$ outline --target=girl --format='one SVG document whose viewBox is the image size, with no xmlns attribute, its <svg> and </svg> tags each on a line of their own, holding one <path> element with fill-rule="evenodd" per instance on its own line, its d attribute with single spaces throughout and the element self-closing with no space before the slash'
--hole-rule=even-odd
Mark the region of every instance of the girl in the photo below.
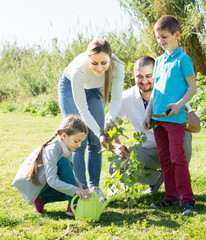
<svg viewBox="0 0 206 240">
<path fill-rule="evenodd" d="M 12 185 L 17 188 L 20 194 L 27 203 L 31 205 L 33 204 L 35 210 L 40 213 L 45 213 L 44 208 L 44 204 L 52 202 L 68 200 L 70 204 L 72 198 L 75 194 L 79 195 L 80 199 L 89 199 L 89 195 L 87 191 L 83 189 L 81 184 L 74 175 L 72 169 L 71 154 L 76 148 L 81 146 L 81 143 L 86 137 L 88 130 L 85 124 L 78 116 L 71 115 L 63 120 L 53 137 L 40 147 L 30 154 L 19 169 Z M 66 214 L 70 216 L 74 216 L 69 205 Z"/>
<path fill-rule="evenodd" d="M 102 159 L 101 148 L 101 144 L 105 144 L 105 140 L 103 136 L 100 135 L 100 129 L 104 129 L 104 104 L 107 104 L 109 100 L 110 85 L 112 84 L 110 110 L 107 119 L 106 117 L 105 132 L 112 125 L 120 108 L 124 76 L 125 76 L 123 63 L 112 53 L 109 43 L 103 39 L 98 39 L 91 42 L 88 47 L 87 51 L 77 56 L 65 69 L 59 81 L 58 90 L 59 103 L 62 115 L 65 117 L 69 114 L 80 114 L 89 128 L 89 132 L 87 137 L 80 148 L 73 152 L 74 171 L 79 181 L 87 187 L 87 184 L 85 172 L 85 162 L 84 158 L 86 146 L 88 147 L 87 156 L 87 166 L 89 187 L 91 192 L 95 192 L 99 197 L 100 202 L 104 202 L 104 195 L 99 186 Z M 102 86 L 103 88 L 104 103 L 103 102 L 101 90 Z"/>
</svg>

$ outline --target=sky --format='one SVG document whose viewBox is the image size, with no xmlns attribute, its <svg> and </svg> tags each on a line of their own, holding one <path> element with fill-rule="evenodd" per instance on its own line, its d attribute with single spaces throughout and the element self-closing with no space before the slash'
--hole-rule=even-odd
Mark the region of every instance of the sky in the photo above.
<svg viewBox="0 0 206 240">
<path fill-rule="evenodd" d="M 129 17 L 120 6 L 117 0 L 104 0 L 100 1 L 94 0 L 0 0 L 0 41 L 2 46 L 6 42 L 14 43 L 16 41 L 19 46 L 30 46 L 36 44 L 38 44 L 44 47 L 51 43 L 51 39 L 57 38 L 59 45 L 63 47 L 77 37 L 78 33 L 82 33 L 84 36 L 97 35 L 102 32 L 106 32 L 116 30 L 120 30 L 126 28 L 130 23 Z"/>
</svg>

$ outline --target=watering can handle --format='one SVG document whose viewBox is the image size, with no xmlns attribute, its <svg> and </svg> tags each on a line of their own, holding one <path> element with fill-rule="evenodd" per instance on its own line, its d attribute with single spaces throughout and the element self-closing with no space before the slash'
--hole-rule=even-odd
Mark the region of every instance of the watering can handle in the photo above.
<svg viewBox="0 0 206 240">
<path fill-rule="evenodd" d="M 79 197 L 79 195 L 75 195 L 72 199 L 71 204 L 71 209 L 75 216 L 75 213 L 76 211 L 73 206 L 75 204 L 73 204 L 75 199 L 78 197 Z M 90 194 L 94 195 L 95 198 L 98 198 L 98 195 L 96 193 L 92 192 L 87 192 Z"/>
<path fill-rule="evenodd" d="M 76 211 L 73 206 L 74 201 L 78 196 L 79 195 L 75 195 L 72 199 L 71 203 L 71 207 L 70 205 L 72 211 L 74 214 L 75 216 Z"/>
</svg>

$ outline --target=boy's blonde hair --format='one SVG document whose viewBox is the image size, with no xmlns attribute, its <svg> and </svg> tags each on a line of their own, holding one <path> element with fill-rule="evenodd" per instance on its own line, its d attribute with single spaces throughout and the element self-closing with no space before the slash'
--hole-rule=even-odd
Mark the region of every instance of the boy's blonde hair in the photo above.
<svg viewBox="0 0 206 240">
<path fill-rule="evenodd" d="M 180 25 L 177 19 L 171 15 L 165 15 L 163 16 L 155 23 L 154 28 L 155 31 L 162 30 L 163 30 L 167 29 L 172 35 L 177 31 L 179 31 L 180 33 L 181 28 L 180 30 Z"/>
<path fill-rule="evenodd" d="M 64 132 L 69 136 L 82 132 L 86 134 L 88 133 L 88 129 L 86 125 L 80 117 L 75 115 L 69 115 L 68 117 L 64 119 L 52 137 L 45 143 L 41 146 L 39 151 L 37 153 L 33 163 L 30 171 L 28 174 L 30 181 L 36 185 L 40 185 L 40 183 L 38 177 L 38 168 L 42 163 L 42 151 L 45 146 L 58 136 L 59 136 Z"/>
<path fill-rule="evenodd" d="M 107 54 L 110 58 L 111 60 L 110 65 L 108 69 L 105 73 L 105 78 L 103 90 L 104 102 L 105 105 L 107 105 L 109 101 L 109 96 L 112 79 L 112 70 L 114 66 L 114 61 L 121 63 L 123 63 L 122 62 L 112 56 L 112 52 L 109 42 L 104 39 L 95 39 L 97 40 L 93 40 L 88 46 L 87 51 L 87 55 L 90 56 L 103 52 Z"/>
</svg>

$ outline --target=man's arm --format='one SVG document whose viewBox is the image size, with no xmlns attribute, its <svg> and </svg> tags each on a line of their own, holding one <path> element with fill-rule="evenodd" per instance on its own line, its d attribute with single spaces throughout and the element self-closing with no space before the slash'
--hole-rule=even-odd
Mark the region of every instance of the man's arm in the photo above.
<svg viewBox="0 0 206 240">
<path fill-rule="evenodd" d="M 194 113 L 196 112 L 193 112 L 193 111 L 189 113 L 189 117 L 187 122 L 188 124 L 187 128 L 185 129 L 193 133 L 197 133 L 200 132 L 201 128 L 200 124 L 200 120 L 198 116 Z"/>
</svg>

